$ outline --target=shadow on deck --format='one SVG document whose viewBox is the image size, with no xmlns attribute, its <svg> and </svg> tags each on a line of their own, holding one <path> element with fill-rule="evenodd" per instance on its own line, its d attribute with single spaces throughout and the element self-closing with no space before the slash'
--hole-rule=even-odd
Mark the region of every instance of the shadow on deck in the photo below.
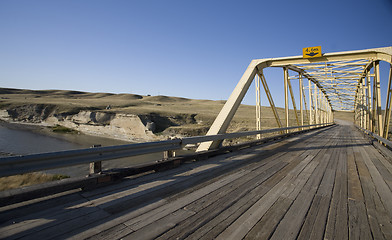
<svg viewBox="0 0 392 240">
<path fill-rule="evenodd" d="M 156 173 L 133 179 L 126 179 L 118 184 L 90 191 L 73 191 L 54 196 L 8 206 L 0 208 L 0 238 L 53 239 L 73 238 L 78 239 L 149 239 L 153 238 L 168 239 L 178 238 L 199 239 L 324 239 L 372 238 L 383 239 L 392 239 L 392 165 L 389 159 L 380 154 L 352 125 L 336 125 L 328 128 L 313 131 L 277 142 L 251 148 L 215 157 L 203 162 L 191 162 L 174 169 Z"/>
</svg>

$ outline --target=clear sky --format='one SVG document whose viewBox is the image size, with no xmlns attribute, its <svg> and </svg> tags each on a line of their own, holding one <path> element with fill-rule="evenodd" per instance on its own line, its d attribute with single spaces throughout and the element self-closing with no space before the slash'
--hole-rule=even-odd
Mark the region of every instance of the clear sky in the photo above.
<svg viewBox="0 0 392 240">
<path fill-rule="evenodd" d="M 128 93 L 176 96 L 199 99 L 226 100 L 252 59 L 301 55 L 302 48 L 321 45 L 323 52 L 333 52 L 392 46 L 392 0 L 338 0 L 320 1 L 310 0 L 282 1 L 278 0 L 260 1 L 166 0 L 133 1 L 73 0 L 25 0 L 0 0 L 0 87 L 35 89 L 61 89 L 97 92 Z M 278 106 L 283 106 L 281 88 L 283 84 L 282 74 L 272 72 L 267 80 Z M 255 104 L 253 85 L 243 103 Z M 263 99 L 263 106 L 268 103 Z"/>
</svg>

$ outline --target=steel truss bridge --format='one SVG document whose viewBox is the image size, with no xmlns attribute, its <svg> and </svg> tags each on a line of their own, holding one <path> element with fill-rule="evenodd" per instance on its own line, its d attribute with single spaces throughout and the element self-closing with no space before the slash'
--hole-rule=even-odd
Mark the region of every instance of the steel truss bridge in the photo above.
<svg viewBox="0 0 392 240">
<path fill-rule="evenodd" d="M 313 124 L 330 122 L 333 118 L 333 111 L 355 111 L 355 122 L 361 127 L 387 139 L 391 112 L 391 70 L 389 71 L 387 94 L 384 119 L 382 115 L 379 62 L 383 61 L 389 64 L 391 69 L 392 59 L 392 47 L 380 48 L 344 52 L 326 53 L 316 58 L 304 58 L 300 56 L 279 58 L 259 59 L 253 60 L 248 67 L 207 134 L 211 135 L 225 133 L 234 115 L 254 79 L 256 83 L 256 109 L 257 129 L 261 129 L 260 85 L 263 86 L 279 128 L 283 126 L 267 84 L 263 70 L 270 67 L 276 67 L 283 68 L 284 74 L 285 116 L 285 126 L 289 127 L 289 91 L 291 96 L 296 119 L 298 126 L 304 125 L 304 118 L 308 117 L 308 123 Z M 290 83 L 292 79 L 299 79 L 300 111 L 298 115 L 292 88 Z M 217 148 L 221 142 L 203 142 L 198 149 L 200 151 Z M 305 87 L 308 91 L 308 103 L 305 98 Z M 303 85 L 307 79 L 307 88 Z"/>
<path fill-rule="evenodd" d="M 0 177 L 90 163 L 90 174 L 86 177 L 72 178 L 45 184 L 0 192 L 0 239 L 361 239 L 392 239 L 392 142 L 387 139 L 391 112 L 391 98 L 392 47 L 347 52 L 327 53 L 315 58 L 291 57 L 253 60 L 250 64 L 206 135 L 161 141 L 0 158 Z M 254 80 L 256 84 L 256 131 L 225 133 L 245 94 Z M 263 71 L 269 67 L 282 67 L 285 101 L 285 117 L 279 116 Z M 164 159 L 123 169 L 102 169 L 101 162 L 124 157 L 147 154 L 164 151 Z M 262 130 L 260 96 L 263 88 L 275 117 L 278 128 Z M 380 61 L 389 63 L 389 74 L 385 108 L 382 112 L 380 81 Z M 257 140 L 230 146 L 221 146 L 222 140 L 244 136 L 257 136 Z M 354 124 L 333 119 L 337 110 L 354 112 Z M 183 156 L 174 156 L 173 152 L 187 145 L 201 143 L 195 153 Z M 296 126 L 289 126 L 289 113 L 294 110 Z M 291 83 L 294 79 L 299 81 L 299 89 L 293 89 Z M 295 102 L 294 95 L 299 96 L 299 110 Z M 267 133 L 278 133 L 266 138 Z M 291 98 L 292 110 L 288 109 Z"/>
</svg>

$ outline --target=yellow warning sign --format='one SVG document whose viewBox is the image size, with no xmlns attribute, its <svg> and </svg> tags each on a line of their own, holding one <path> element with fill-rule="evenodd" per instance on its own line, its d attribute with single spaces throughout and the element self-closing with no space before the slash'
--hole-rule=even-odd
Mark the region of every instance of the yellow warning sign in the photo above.
<svg viewBox="0 0 392 240">
<path fill-rule="evenodd" d="M 322 46 L 315 46 L 317 47 L 313 47 L 303 48 L 303 58 L 311 58 L 320 57 L 322 56 L 321 47 Z"/>
</svg>

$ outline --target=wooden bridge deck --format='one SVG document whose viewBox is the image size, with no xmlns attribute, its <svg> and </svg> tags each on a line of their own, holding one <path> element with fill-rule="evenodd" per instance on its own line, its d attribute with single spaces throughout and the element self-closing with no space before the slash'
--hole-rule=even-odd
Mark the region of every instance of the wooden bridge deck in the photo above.
<svg viewBox="0 0 392 240">
<path fill-rule="evenodd" d="M 311 132 L 275 143 L 220 156 L 204 161 L 185 164 L 178 168 L 127 180 L 115 185 L 86 192 L 80 191 L 70 192 L 48 198 L 13 205 L 0 208 L 0 238 L 51 239 L 89 239 L 176 239 L 310 239 L 392 239 L 392 166 L 390 160 L 384 157 L 356 130 L 351 126 L 337 125 Z"/>
</svg>

